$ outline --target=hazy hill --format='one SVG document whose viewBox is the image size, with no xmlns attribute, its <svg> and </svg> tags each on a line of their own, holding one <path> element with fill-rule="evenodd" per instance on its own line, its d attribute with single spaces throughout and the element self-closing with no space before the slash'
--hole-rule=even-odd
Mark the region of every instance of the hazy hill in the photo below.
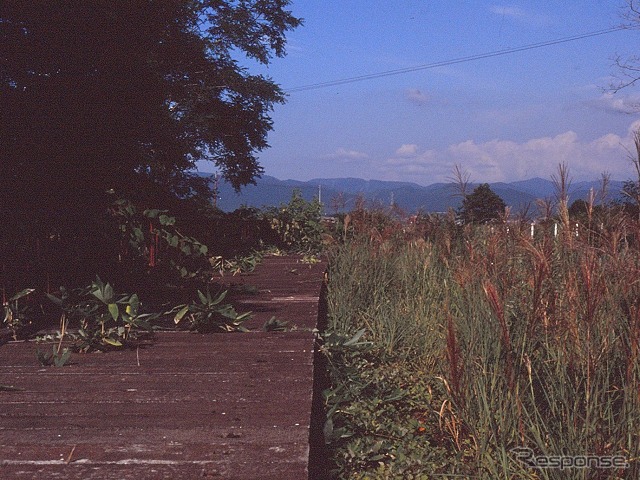
<svg viewBox="0 0 640 480">
<path fill-rule="evenodd" d="M 341 194 L 346 210 L 353 208 L 357 197 L 362 196 L 369 204 L 376 203 L 383 206 L 389 206 L 392 201 L 398 206 L 409 213 L 420 211 L 429 212 L 445 212 L 449 207 L 457 208 L 461 201 L 456 185 L 451 183 L 440 183 L 424 186 L 409 182 L 400 182 L 344 178 L 314 179 L 309 181 L 281 180 L 264 174 L 255 184 L 244 187 L 238 195 L 227 182 L 221 181 L 219 185 L 218 205 L 222 210 L 231 211 L 243 205 L 260 208 L 288 202 L 294 189 L 299 189 L 305 199 L 310 200 L 321 194 L 321 199 L 325 207 L 325 213 L 334 213 L 334 200 Z M 497 194 L 511 207 L 513 212 L 517 212 L 529 205 L 535 209 L 535 200 L 539 198 L 555 198 L 555 187 L 552 181 L 538 178 L 506 183 L 502 182 L 490 184 L 493 191 Z M 569 191 L 569 199 L 570 203 L 577 199 L 586 199 L 592 187 L 597 194 L 601 185 L 599 181 L 573 183 Z M 609 200 L 618 197 L 623 182 L 611 181 L 609 188 Z M 470 193 L 478 184 L 469 184 Z"/>
</svg>

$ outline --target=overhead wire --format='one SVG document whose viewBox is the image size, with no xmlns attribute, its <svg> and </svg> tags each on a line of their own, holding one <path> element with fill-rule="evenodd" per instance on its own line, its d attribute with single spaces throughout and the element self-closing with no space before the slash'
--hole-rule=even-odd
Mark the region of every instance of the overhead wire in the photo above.
<svg viewBox="0 0 640 480">
<path fill-rule="evenodd" d="M 392 76 L 457 64 L 516 53 L 555 45 L 603 35 L 626 29 L 624 26 L 620 26 L 556 39 L 510 48 L 441 61 L 410 67 L 362 75 L 329 81 L 316 83 L 285 89 L 284 93 L 293 93 L 347 84 Z"/>
</svg>

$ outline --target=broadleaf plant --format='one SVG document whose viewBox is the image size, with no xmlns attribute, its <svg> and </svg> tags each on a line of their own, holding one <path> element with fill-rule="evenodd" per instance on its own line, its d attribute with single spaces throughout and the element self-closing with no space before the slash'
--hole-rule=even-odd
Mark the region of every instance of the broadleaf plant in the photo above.
<svg viewBox="0 0 640 480">
<path fill-rule="evenodd" d="M 214 297 L 208 289 L 206 293 L 198 290 L 198 296 L 199 302 L 192 302 L 188 304 L 180 305 L 173 309 L 176 313 L 174 317 L 175 324 L 179 324 L 186 319 L 189 325 L 189 329 L 202 333 L 223 332 L 246 332 L 249 330 L 241 324 L 250 318 L 251 312 L 247 312 L 242 314 L 238 314 L 232 305 L 222 303 L 228 292 L 224 291 Z"/>
<path fill-rule="evenodd" d="M 143 314 L 139 312 L 140 302 L 136 294 L 129 295 L 125 294 L 116 295 L 111 285 L 97 278 L 87 287 L 70 291 L 62 287 L 57 295 L 47 294 L 48 298 L 61 308 L 71 327 L 77 327 L 77 333 L 71 335 L 74 340 L 74 348 L 79 351 L 105 350 L 111 347 L 122 347 L 135 343 L 142 332 L 150 332 L 152 328 L 151 322 L 159 316 L 158 314 Z"/>
</svg>

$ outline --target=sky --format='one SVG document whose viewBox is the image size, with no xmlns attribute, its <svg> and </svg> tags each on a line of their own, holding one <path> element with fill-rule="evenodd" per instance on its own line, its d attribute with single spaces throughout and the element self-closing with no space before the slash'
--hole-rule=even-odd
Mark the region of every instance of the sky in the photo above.
<svg viewBox="0 0 640 480">
<path fill-rule="evenodd" d="M 313 178 L 357 177 L 367 179 L 406 181 L 424 185 L 450 180 L 457 164 L 476 182 L 518 181 L 535 177 L 550 178 L 561 162 L 567 163 L 573 181 L 596 180 L 606 171 L 616 181 L 634 177 L 630 157 L 633 130 L 640 128 L 640 87 L 628 87 L 614 94 L 609 87 L 621 73 L 614 65 L 616 56 L 629 58 L 640 43 L 640 30 L 628 29 L 538 48 L 315 89 L 299 88 L 319 83 L 422 66 L 542 43 L 612 28 L 624 24 L 625 0 L 598 0 L 562 2 L 551 0 L 500 2 L 477 0 L 293 0 L 290 8 L 305 24 L 288 35 L 287 57 L 277 58 L 266 68 L 246 63 L 251 72 L 268 75 L 288 93 L 287 104 L 276 106 L 272 113 L 273 129 L 268 138 L 270 148 L 258 154 L 266 174 L 282 179 L 309 180 Z"/>
</svg>

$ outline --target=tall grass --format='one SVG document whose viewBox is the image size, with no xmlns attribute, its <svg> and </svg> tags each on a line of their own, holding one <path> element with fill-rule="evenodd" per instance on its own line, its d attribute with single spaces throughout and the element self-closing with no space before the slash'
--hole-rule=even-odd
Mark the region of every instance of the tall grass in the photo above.
<svg viewBox="0 0 640 480">
<path fill-rule="evenodd" d="M 441 383 L 445 393 L 428 414 L 441 433 L 431 440 L 464 458 L 468 475 L 484 478 L 640 478 L 640 253 L 638 245 L 639 224 L 613 217 L 601 220 L 602 228 L 576 234 L 565 213 L 561 214 L 560 234 L 542 233 L 531 239 L 527 225 L 458 227 L 444 220 L 426 236 L 408 238 L 398 230 L 396 235 L 374 235 L 364 230 L 331 253 L 329 292 L 330 329 L 349 335 L 364 327 L 379 356 L 414 367 L 418 365 Z M 531 448 L 537 455 L 573 455 L 624 456 L 630 464 L 627 469 L 531 469 L 516 459 L 511 450 L 517 447 Z"/>
</svg>

